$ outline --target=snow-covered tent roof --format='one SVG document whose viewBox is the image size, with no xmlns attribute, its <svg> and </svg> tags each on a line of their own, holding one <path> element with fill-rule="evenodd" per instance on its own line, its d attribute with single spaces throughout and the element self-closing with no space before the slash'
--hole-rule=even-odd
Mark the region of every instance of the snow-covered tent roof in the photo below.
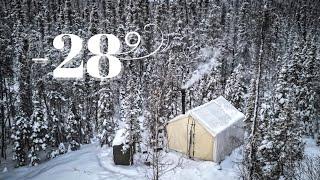
<svg viewBox="0 0 320 180">
<path fill-rule="evenodd" d="M 188 111 L 186 114 L 178 116 L 171 120 L 171 122 L 174 121 L 181 119 L 181 118 L 186 116 L 190 116 L 199 121 L 199 123 L 203 125 L 211 134 L 215 135 L 222 131 L 236 122 L 237 122 L 244 119 L 244 114 L 237 110 L 231 103 L 227 101 L 224 97 L 221 96 L 216 99 L 195 108 Z"/>
</svg>

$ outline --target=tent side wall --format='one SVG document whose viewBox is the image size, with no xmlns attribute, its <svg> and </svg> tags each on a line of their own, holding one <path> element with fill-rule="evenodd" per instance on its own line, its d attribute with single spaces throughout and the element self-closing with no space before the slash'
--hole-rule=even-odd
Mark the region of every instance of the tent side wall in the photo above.
<svg viewBox="0 0 320 180">
<path fill-rule="evenodd" d="M 230 155 L 233 150 L 241 145 L 244 138 L 243 119 L 241 119 L 234 123 L 229 127 L 222 131 L 216 135 L 216 150 L 214 156 L 213 160 L 216 162 L 221 162 L 225 157 L 226 156 Z"/>
<path fill-rule="evenodd" d="M 185 154 L 189 156 L 188 150 L 190 135 L 190 130 L 192 126 L 192 122 L 194 122 L 194 134 L 193 143 L 191 142 L 190 154 L 192 158 L 193 157 L 198 158 L 204 160 L 208 160 L 213 161 L 213 142 L 214 138 L 212 136 L 199 122 L 195 120 L 190 116 L 186 116 L 174 121 L 170 122 L 167 126 L 168 144 L 169 148 Z"/>
<path fill-rule="evenodd" d="M 170 122 L 169 123 L 166 128 L 167 128 L 168 144 L 169 148 L 185 154 L 187 154 L 187 150 L 188 148 L 187 144 L 188 144 L 187 134 L 188 116 L 184 116 L 177 120 Z"/>
</svg>

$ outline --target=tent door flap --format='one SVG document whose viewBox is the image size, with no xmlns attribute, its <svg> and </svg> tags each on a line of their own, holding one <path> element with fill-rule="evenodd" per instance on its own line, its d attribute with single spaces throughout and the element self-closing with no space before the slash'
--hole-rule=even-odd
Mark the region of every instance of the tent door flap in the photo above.
<svg viewBox="0 0 320 180">
<path fill-rule="evenodd" d="M 187 150 L 189 158 L 190 158 L 194 157 L 195 151 L 194 152 L 195 146 L 195 121 L 193 120 L 188 119 L 187 131 L 187 135 L 188 141 L 187 140 L 188 145 L 187 146 Z"/>
</svg>

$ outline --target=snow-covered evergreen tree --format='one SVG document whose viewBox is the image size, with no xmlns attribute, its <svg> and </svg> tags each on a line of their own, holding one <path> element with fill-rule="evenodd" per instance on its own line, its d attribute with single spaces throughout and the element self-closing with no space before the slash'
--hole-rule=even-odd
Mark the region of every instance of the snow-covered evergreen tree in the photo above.
<svg viewBox="0 0 320 180">
<path fill-rule="evenodd" d="M 12 127 L 12 133 L 11 137 L 13 140 L 14 144 L 13 148 L 14 156 L 13 154 L 13 159 L 17 161 L 16 167 L 22 166 L 26 165 L 27 161 L 27 152 L 30 146 L 29 142 L 29 138 L 31 134 L 31 130 L 30 119 L 26 118 L 26 116 L 17 116 L 15 122 Z"/>
<path fill-rule="evenodd" d="M 314 137 L 317 132 L 317 126 L 318 124 L 316 116 L 316 109 L 315 105 L 316 101 L 315 82 L 315 67 L 317 59 L 317 56 L 315 44 L 314 40 L 309 37 L 305 47 L 303 59 L 304 59 L 303 64 L 303 66 L 302 75 L 300 75 L 304 93 L 302 98 L 304 99 L 304 109 L 301 115 L 306 122 L 305 128 L 306 134 L 311 136 Z"/>
<path fill-rule="evenodd" d="M 125 128 L 129 135 L 128 136 L 126 140 L 127 145 L 132 145 L 136 150 L 140 151 L 140 145 L 141 139 L 139 117 L 140 116 L 139 103 L 138 104 L 139 99 L 137 95 L 139 90 L 135 88 L 136 84 L 133 78 L 130 78 L 128 81 L 127 88 L 127 92 L 126 96 L 124 100 L 125 118 Z"/>
<path fill-rule="evenodd" d="M 296 100 L 294 106 L 296 108 L 297 116 L 303 123 L 304 131 L 303 133 L 307 135 L 311 135 L 312 124 L 310 121 L 310 115 L 308 111 L 308 106 L 312 105 L 313 92 L 310 88 L 310 85 L 307 85 L 309 80 L 305 79 L 308 75 L 303 66 L 305 59 L 304 51 L 301 46 L 303 45 L 302 42 L 296 41 L 295 42 L 293 46 L 293 53 L 292 57 L 289 62 L 288 67 L 288 72 L 290 76 L 289 76 L 288 80 L 291 84 L 294 90 L 293 94 Z M 311 101 L 309 99 L 310 97 Z"/>
<path fill-rule="evenodd" d="M 166 122 L 181 113 L 181 95 L 180 90 L 201 64 L 211 59 L 210 55 L 205 57 L 201 52 L 207 50 L 219 49 L 220 55 L 217 68 L 209 68 L 208 72 L 198 77 L 196 82 L 186 87 L 187 110 L 223 95 L 246 114 L 245 128 L 247 132 L 244 157 L 250 180 L 255 178 L 254 174 L 258 174 L 257 179 L 271 174 L 277 178 L 279 173 L 289 178 L 289 161 L 296 159 L 290 155 L 285 161 L 274 163 L 274 151 L 283 150 L 275 145 L 268 149 L 270 142 L 276 141 L 282 144 L 285 140 L 275 136 L 271 136 L 269 132 L 277 132 L 281 123 L 292 129 L 292 133 L 297 133 L 298 139 L 287 138 L 288 144 L 280 154 L 287 154 L 287 148 L 296 146 L 299 151 L 298 143 L 300 136 L 293 122 L 302 121 L 303 134 L 317 139 L 320 145 L 320 122 L 319 118 L 320 106 L 318 102 L 320 98 L 319 27 L 320 5 L 319 1 L 262 1 L 240 0 L 231 1 L 209 0 L 194 1 L 172 0 L 159 1 L 131 0 L 118 1 L 106 0 L 89 2 L 65 0 L 40 1 L 30 0 L 5 0 L 0 2 L 0 118 L 1 158 L 6 159 L 7 149 L 12 142 L 8 137 L 8 130 L 13 128 L 15 147 L 14 152 L 19 165 L 28 164 L 27 155 L 32 153 L 34 164 L 39 160 L 34 156 L 43 153 L 32 147 L 41 146 L 32 140 L 39 139 L 42 125 L 32 128 L 37 122 L 35 116 L 44 117 L 40 122 L 48 126 L 49 138 L 47 145 L 50 157 L 64 153 L 70 143 L 73 150 L 77 144 L 89 143 L 94 134 L 94 126 L 102 136 L 102 140 L 110 145 L 115 129 L 124 125 L 131 135 L 127 143 L 140 143 L 148 138 L 149 144 L 148 154 L 152 148 L 165 148 L 164 131 Z M 126 58 L 147 55 L 160 45 L 162 35 L 159 30 L 163 33 L 165 40 L 159 51 L 152 56 L 141 60 L 123 61 L 123 72 L 117 78 L 111 79 L 112 89 L 106 93 L 101 92 L 109 87 L 85 74 L 84 81 L 67 80 L 63 81 L 52 78 L 52 72 L 68 55 L 70 48 L 70 40 L 66 36 L 64 49 L 61 51 L 52 47 L 52 41 L 56 35 L 64 33 L 74 34 L 84 39 L 83 50 L 64 67 L 77 67 L 82 60 L 85 64 L 92 54 L 87 49 L 87 40 L 92 36 L 99 33 L 110 33 L 116 35 L 122 43 L 127 32 L 136 31 L 141 35 L 142 41 L 137 51 L 122 56 Z M 107 74 L 109 61 L 102 57 L 99 67 L 101 73 Z M 288 80 L 281 80 L 279 72 L 283 68 L 283 63 L 287 63 Z M 274 95 L 283 93 L 287 96 L 288 102 L 281 105 Z M 50 59 L 46 64 L 33 63 L 32 58 L 43 57 Z M 282 87 L 293 86 L 289 93 L 277 90 L 280 83 Z M 284 165 L 277 172 L 267 168 L 266 163 L 273 164 L 269 167 Z M 106 40 L 102 40 L 101 51 L 105 53 L 107 49 Z M 32 99 L 38 93 L 40 106 Z M 148 23 L 157 24 L 149 29 L 143 29 Z M 123 44 L 120 53 L 131 49 Z M 237 67 L 241 62 L 243 70 L 237 73 Z M 249 94 L 243 94 L 244 88 L 250 87 Z M 283 119 L 292 119 L 292 125 Z M 162 99 L 157 98 L 160 90 Z M 23 128 L 26 135 L 21 134 Z"/>
<path fill-rule="evenodd" d="M 237 108 L 241 111 L 245 110 L 244 109 L 244 99 L 245 91 L 244 76 L 244 72 L 243 68 L 241 64 L 239 64 L 235 69 L 234 71 L 228 79 L 227 82 L 225 89 L 225 95 L 228 100 Z"/>
<path fill-rule="evenodd" d="M 30 145 L 31 149 L 29 154 L 28 156 L 30 159 L 30 165 L 34 166 L 39 164 L 40 159 L 39 156 L 39 151 L 43 150 L 44 151 L 46 150 L 49 137 L 47 121 L 42 111 L 42 109 L 39 103 L 40 102 L 35 102 L 35 106 L 34 110 L 30 124 L 31 128 Z"/>
<path fill-rule="evenodd" d="M 266 178 L 277 179 L 284 175 L 284 177 L 290 179 L 294 177 L 294 172 L 292 172 L 294 166 L 296 161 L 301 159 L 303 154 L 302 131 L 300 122 L 296 115 L 294 111 L 294 93 L 289 81 L 288 67 L 285 64 L 278 78 L 278 84 L 276 85 L 274 103 L 274 115 L 269 120 L 267 133 L 264 138 L 259 149 L 262 155 L 264 166 L 263 164 L 263 168 L 262 177 Z"/>
<path fill-rule="evenodd" d="M 98 130 L 101 146 L 105 144 L 109 146 L 111 146 L 115 133 L 116 123 L 114 119 L 114 108 L 112 92 L 110 87 L 111 83 L 105 83 L 104 86 L 106 87 L 99 91 L 99 96 L 98 109 L 98 122 L 99 122 L 98 126 Z"/>
<path fill-rule="evenodd" d="M 69 114 L 68 114 L 66 127 L 67 137 L 69 144 L 69 149 L 71 149 L 73 151 L 77 150 L 80 148 L 80 144 L 79 139 L 81 131 L 80 128 L 80 117 L 76 114 L 74 105 L 71 105 L 71 107 L 69 110 Z"/>
</svg>

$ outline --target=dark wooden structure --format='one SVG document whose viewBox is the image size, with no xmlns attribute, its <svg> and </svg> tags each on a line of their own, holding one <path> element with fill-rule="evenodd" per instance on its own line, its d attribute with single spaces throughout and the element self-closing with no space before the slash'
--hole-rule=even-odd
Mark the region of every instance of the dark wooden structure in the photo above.
<svg viewBox="0 0 320 180">
<path fill-rule="evenodd" d="M 114 145 L 113 148 L 113 158 L 115 165 L 132 165 L 133 163 L 133 157 L 134 151 L 131 145 L 126 151 L 123 151 L 123 144 L 119 145 Z"/>
</svg>

